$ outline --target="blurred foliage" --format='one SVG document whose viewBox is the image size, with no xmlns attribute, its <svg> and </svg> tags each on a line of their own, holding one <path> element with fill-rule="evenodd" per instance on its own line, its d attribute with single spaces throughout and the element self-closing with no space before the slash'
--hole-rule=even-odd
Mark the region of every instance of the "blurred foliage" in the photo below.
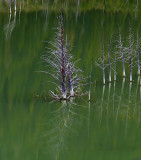
<svg viewBox="0 0 141 160">
<path fill-rule="evenodd" d="M 94 9 L 95 10 L 101 10 L 111 12 L 109 11 L 116 12 L 120 11 L 123 12 L 136 12 L 140 11 L 140 8 L 141 2 L 137 0 L 115 0 L 117 1 L 111 0 L 34 0 L 18 0 L 16 1 L 17 5 L 18 10 L 19 9 L 21 4 L 21 6 L 22 10 L 27 11 L 44 10 L 46 9 L 57 10 L 55 9 L 67 11 L 72 10 L 75 12 L 77 10 L 84 12 L 87 11 Z M 0 5 L 0 11 L 8 11 L 8 5 L 10 1 L 12 6 L 14 9 L 14 1 L 8 0 L 1 0 Z"/>
</svg>

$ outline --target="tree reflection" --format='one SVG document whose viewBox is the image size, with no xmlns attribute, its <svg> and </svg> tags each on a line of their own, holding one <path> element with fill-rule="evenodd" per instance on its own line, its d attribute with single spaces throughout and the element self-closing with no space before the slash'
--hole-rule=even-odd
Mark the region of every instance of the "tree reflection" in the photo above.
<svg viewBox="0 0 141 160">
<path fill-rule="evenodd" d="M 9 16 L 9 21 L 7 25 L 6 24 L 4 29 L 5 31 L 5 35 L 6 39 L 9 39 L 11 36 L 16 24 L 16 10 L 14 13 L 14 18 L 15 19 L 11 20 L 12 15 L 10 13 Z"/>
<path fill-rule="evenodd" d="M 77 131 L 73 129 L 74 124 L 79 124 L 79 121 L 77 120 L 79 116 L 79 115 L 77 112 L 77 108 L 78 106 L 73 102 L 74 100 L 73 96 L 72 98 L 69 102 L 65 100 L 63 101 L 59 108 L 57 107 L 58 108 L 54 111 L 49 113 L 51 115 L 49 120 L 46 124 L 45 122 L 45 128 L 44 133 L 42 137 L 43 142 L 45 142 L 42 144 L 43 150 L 46 152 L 44 153 L 48 155 L 54 159 L 60 159 L 60 157 L 64 155 L 64 154 L 68 149 L 68 144 L 67 140 L 72 137 L 69 136 L 77 133 Z M 58 104 L 57 105 L 58 107 Z"/>
<path fill-rule="evenodd" d="M 102 120 L 103 107 L 104 96 L 105 90 L 105 85 L 103 85 L 102 95 L 100 107 L 100 124 Z"/>
<path fill-rule="evenodd" d="M 100 123 L 103 121 L 101 120 L 107 118 L 107 122 L 110 123 L 109 121 L 111 117 L 111 115 L 114 119 L 116 123 L 117 123 L 122 120 L 126 121 L 125 122 L 125 128 L 127 133 L 129 122 L 130 121 L 132 120 L 136 122 L 137 126 L 139 126 L 140 122 L 141 111 L 140 111 L 141 103 L 141 86 L 139 90 L 139 84 L 140 78 L 138 78 L 136 87 L 133 86 L 133 83 L 129 83 L 129 85 L 125 85 L 125 78 L 123 78 L 123 80 L 121 84 L 121 88 L 119 87 L 117 88 L 115 83 L 112 85 L 113 84 L 109 84 L 109 87 L 103 86 L 103 89 L 101 90 L 102 94 L 102 96 L 95 104 L 95 106 L 99 106 L 100 110 L 99 111 L 99 115 Z M 139 92 L 140 94 L 138 94 L 138 90 Z M 102 113 L 106 113 L 106 117 L 105 114 Z M 108 124 L 106 125 L 110 126 Z"/>
<path fill-rule="evenodd" d="M 141 112 L 141 85 L 140 88 L 140 97 L 139 102 L 138 115 L 138 128 L 140 124 Z"/>
<path fill-rule="evenodd" d="M 120 109 L 122 97 L 125 83 L 125 78 L 123 78 L 121 92 L 119 98 L 119 100 L 117 110 L 116 119 L 117 121 L 119 111 Z"/>
</svg>

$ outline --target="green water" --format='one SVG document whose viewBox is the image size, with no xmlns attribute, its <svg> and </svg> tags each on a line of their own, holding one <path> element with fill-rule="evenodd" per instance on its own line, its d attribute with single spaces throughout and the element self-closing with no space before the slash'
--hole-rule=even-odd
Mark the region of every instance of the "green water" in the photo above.
<svg viewBox="0 0 141 160">
<path fill-rule="evenodd" d="M 15 20 L 13 14 L 9 24 L 9 19 L 8 14 L 0 14 L 0 92 L 0 159 L 5 160 L 53 160 L 57 159 L 64 160 L 120 160 L 137 160 L 141 159 L 141 127 L 140 123 L 141 113 L 141 89 L 138 82 L 136 67 L 133 70 L 133 76 L 134 82 L 129 85 L 129 72 L 128 63 L 126 66 L 127 76 L 125 82 L 122 79 L 122 71 L 119 61 L 117 69 L 117 81 L 108 85 L 108 70 L 106 70 L 106 86 L 102 86 L 102 72 L 95 66 L 95 62 L 100 55 L 103 44 L 108 45 L 112 32 L 116 38 L 119 25 L 124 39 L 128 38 L 129 18 L 135 36 L 137 29 L 140 35 L 140 29 L 141 23 L 139 19 L 139 15 L 118 13 L 108 13 L 101 11 L 93 11 L 82 12 L 77 14 L 73 12 L 64 15 L 64 25 L 65 31 L 71 41 L 72 53 L 76 59 L 82 59 L 78 62 L 78 66 L 84 70 L 84 76 L 88 76 L 91 70 L 92 63 L 92 83 L 91 102 L 88 102 L 88 96 L 83 97 L 83 99 L 72 99 L 66 102 L 51 102 L 48 98 L 48 94 L 49 90 L 54 88 L 50 82 L 52 78 L 45 74 L 37 72 L 43 70 L 50 70 L 42 64 L 40 58 L 44 53 L 47 45 L 46 41 L 52 40 L 54 31 L 52 28 L 57 26 L 57 18 L 58 13 L 51 11 L 46 16 L 46 12 L 17 13 Z M 89 86 L 85 86 L 84 91 L 88 90 Z M 106 57 L 109 49 L 106 46 Z"/>
</svg>

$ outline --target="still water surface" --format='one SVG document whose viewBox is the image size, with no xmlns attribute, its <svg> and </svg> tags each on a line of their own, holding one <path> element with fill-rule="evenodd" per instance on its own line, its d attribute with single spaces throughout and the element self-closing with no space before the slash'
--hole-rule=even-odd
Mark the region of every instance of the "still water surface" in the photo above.
<svg viewBox="0 0 141 160">
<path fill-rule="evenodd" d="M 138 18 L 133 15 L 120 13 L 104 13 L 100 11 L 87 11 L 89 12 L 77 14 L 73 13 L 64 15 L 64 25 L 65 31 L 71 41 L 72 48 L 72 53 L 76 59 L 81 59 L 78 64 L 84 71 L 84 76 L 88 76 L 91 70 L 91 63 L 93 67 L 92 74 L 92 85 L 91 102 L 88 102 L 87 96 L 82 99 L 72 99 L 66 102 L 52 102 L 48 100 L 48 91 L 55 88 L 48 82 L 52 80 L 50 76 L 35 71 L 51 69 L 45 68 L 40 59 L 41 55 L 45 53 L 45 48 L 48 44 L 44 41 L 51 40 L 54 32 L 53 28 L 57 26 L 57 12 L 51 12 L 47 15 L 43 12 L 24 13 L 18 14 L 14 17 L 13 14 L 10 20 L 7 14 L 0 14 L 0 77 L 1 81 L 0 86 L 0 148 L 0 159 L 5 160 L 53 160 L 57 159 L 64 160 L 111 160 L 115 159 L 120 160 L 137 160 L 141 159 L 141 127 L 140 123 L 141 113 L 141 88 L 135 71 L 133 71 L 133 76 L 134 82 L 129 84 L 129 71 L 127 71 L 127 79 L 122 80 L 122 73 L 120 65 L 117 68 L 118 72 L 117 77 L 117 81 L 108 85 L 108 70 L 106 70 L 106 85 L 102 86 L 102 72 L 95 66 L 95 62 L 101 53 L 103 42 L 108 45 L 112 32 L 116 35 L 119 25 L 124 38 L 128 37 L 128 24 L 129 18 L 134 31 L 140 28 L 140 22 L 138 22 Z M 89 86 L 85 86 L 84 90 L 88 90 Z M 128 70 L 128 63 L 126 67 Z"/>
</svg>

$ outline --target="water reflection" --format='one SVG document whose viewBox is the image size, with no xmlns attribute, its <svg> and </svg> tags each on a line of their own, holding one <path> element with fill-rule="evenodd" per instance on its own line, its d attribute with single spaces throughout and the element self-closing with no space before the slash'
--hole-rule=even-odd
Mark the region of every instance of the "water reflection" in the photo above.
<svg viewBox="0 0 141 160">
<path fill-rule="evenodd" d="M 96 147 L 96 149 L 101 148 L 99 145 L 104 142 L 103 147 L 105 148 L 111 144 L 102 141 L 104 140 L 113 143 L 114 147 L 118 148 L 119 146 L 127 144 L 127 140 L 133 136 L 137 129 L 140 129 L 140 121 L 141 115 L 140 111 L 141 103 L 141 88 L 137 90 L 139 83 L 138 79 L 136 85 L 132 83 L 128 84 L 124 78 L 121 84 L 111 83 L 105 86 L 105 84 L 102 88 L 98 88 L 95 90 L 99 90 L 99 94 L 97 94 L 98 97 L 95 102 L 91 101 L 92 102 L 85 102 L 85 105 L 83 106 L 76 104 L 76 100 L 74 99 L 70 102 L 64 101 L 59 105 L 57 104 L 55 108 L 50 112 L 46 115 L 47 123 L 45 123 L 45 128 L 43 134 L 42 140 L 45 144 L 41 146 L 45 152 L 45 156 L 46 155 L 53 158 L 50 159 L 65 159 L 66 156 L 70 155 L 70 150 L 72 150 L 72 147 L 78 147 L 75 142 L 76 140 L 79 145 L 81 143 L 86 144 L 87 147 Z M 74 156 L 76 159 L 81 159 L 78 154 Z M 89 153 L 91 151 L 86 150 L 85 153 Z M 137 93 L 135 99 L 134 97 L 135 93 Z M 121 142 L 119 138 L 123 137 Z M 80 132 L 82 134 L 79 138 Z M 138 90 L 140 94 L 138 96 Z M 84 117 L 80 120 L 80 117 Z M 100 121 L 100 126 L 98 125 Z M 81 113 L 78 111 L 81 110 Z M 103 136 L 103 139 L 100 137 Z M 78 142 L 79 140 L 82 142 Z M 71 155 L 73 158 L 73 154 Z M 97 141 L 94 140 L 97 139 Z"/>
<path fill-rule="evenodd" d="M 141 85 L 140 87 L 140 98 L 139 102 L 138 106 L 139 104 L 138 113 L 138 128 L 140 124 L 141 112 Z"/>
<path fill-rule="evenodd" d="M 11 36 L 16 24 L 16 10 L 14 13 L 14 17 L 12 21 L 12 16 L 13 15 L 9 14 L 9 21 L 7 25 L 6 24 L 4 28 L 5 32 L 5 35 L 6 39 L 9 39 Z M 20 12 L 19 11 L 19 13 L 20 13 Z M 20 16 L 19 17 L 20 19 Z"/>
<path fill-rule="evenodd" d="M 123 94 L 124 87 L 125 83 L 125 78 L 123 78 L 121 90 L 121 92 L 119 96 L 118 105 L 117 110 L 116 119 L 117 121 L 119 110 L 120 110 L 121 102 Z"/>
<path fill-rule="evenodd" d="M 139 86 L 140 76 L 138 76 L 137 84 L 136 89 L 135 95 L 135 99 L 137 99 L 138 94 L 138 90 Z M 134 116 L 137 110 L 137 100 L 135 103 L 134 112 Z"/>
<path fill-rule="evenodd" d="M 105 85 L 103 85 L 102 95 L 100 107 L 100 124 L 102 120 L 103 105 L 104 96 L 105 90 Z"/>
<path fill-rule="evenodd" d="M 106 118 L 108 123 L 111 114 L 115 122 L 117 122 L 124 118 L 125 122 L 125 130 L 127 131 L 129 127 L 129 119 L 130 121 L 132 120 L 136 121 L 137 126 L 139 125 L 140 119 L 140 114 L 141 89 L 141 87 L 139 91 L 138 87 L 139 89 L 139 83 L 140 79 L 139 77 L 136 84 L 130 83 L 129 84 L 125 81 L 125 77 L 121 83 L 121 87 L 119 87 L 120 85 L 118 84 L 118 89 L 116 86 L 116 81 L 114 84 L 110 84 L 107 86 L 103 86 L 103 89 L 101 90 L 102 94 L 101 100 L 99 100 L 97 101 L 101 103 L 95 103 L 95 108 L 96 106 L 98 107 L 99 105 L 100 111 L 99 109 L 100 117 L 99 115 L 100 122 L 101 124 L 103 117 L 104 119 L 105 115 L 101 113 L 106 113 Z M 104 95 L 105 91 L 107 93 Z M 140 94 L 138 94 L 138 90 L 139 92 Z M 140 95 L 140 97 L 138 96 Z"/>
<path fill-rule="evenodd" d="M 74 101 L 73 97 L 72 97 L 69 102 L 65 100 L 58 104 L 57 105 L 56 109 L 50 112 L 48 112 L 48 116 L 49 116 L 47 123 L 46 121 L 44 126 L 45 128 L 43 132 L 42 141 L 42 149 L 44 150 L 44 154 L 45 154 L 51 158 L 49 159 L 61 159 L 61 157 L 65 155 L 68 150 L 69 145 L 68 143 L 68 139 L 71 139 L 72 135 L 77 135 L 78 130 L 75 130 L 73 126 L 80 125 L 79 119 L 80 115 L 78 114 L 77 110 L 79 106 L 78 105 L 74 103 Z"/>
<path fill-rule="evenodd" d="M 113 115 L 115 111 L 115 102 L 116 90 L 116 81 L 114 81 L 114 85 L 113 96 Z"/>
<path fill-rule="evenodd" d="M 107 108 L 106 106 L 107 112 L 107 116 L 108 114 L 109 107 L 110 99 L 111 87 L 111 83 L 109 83 L 108 95 L 107 104 Z"/>
</svg>

